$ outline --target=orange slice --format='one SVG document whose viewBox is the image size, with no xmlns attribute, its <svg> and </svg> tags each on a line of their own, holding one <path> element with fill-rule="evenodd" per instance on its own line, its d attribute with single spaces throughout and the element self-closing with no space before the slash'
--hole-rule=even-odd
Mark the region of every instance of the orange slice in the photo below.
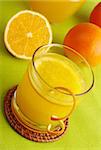
<svg viewBox="0 0 101 150">
<path fill-rule="evenodd" d="M 34 52 L 37 48 L 41 46 L 46 44 L 50 44 L 52 41 L 52 31 L 50 25 L 48 21 L 42 14 L 35 12 L 27 10 L 25 10 L 18 13 L 10 19 L 7 25 L 5 30 L 4 37 L 5 44 L 9 52 L 13 55 L 19 58 L 27 59 L 31 59 Z"/>
</svg>

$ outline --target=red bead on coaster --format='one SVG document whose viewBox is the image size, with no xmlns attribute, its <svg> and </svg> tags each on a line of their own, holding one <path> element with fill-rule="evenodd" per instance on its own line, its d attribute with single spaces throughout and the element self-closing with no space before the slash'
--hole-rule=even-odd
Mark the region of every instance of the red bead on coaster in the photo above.
<svg viewBox="0 0 101 150">
<path fill-rule="evenodd" d="M 68 125 L 68 118 L 64 121 L 65 125 L 65 127 L 64 131 L 60 134 L 59 135 L 57 134 L 52 134 L 48 132 L 44 132 L 44 134 L 42 131 L 42 133 L 35 129 L 33 131 L 28 128 L 24 126 L 19 121 L 15 116 L 12 111 L 11 106 L 11 101 L 15 91 L 17 87 L 16 85 L 15 87 L 14 87 L 8 91 L 5 97 L 4 102 L 4 109 L 6 117 L 9 123 L 14 130 L 24 137 L 30 140 L 37 142 L 51 142 L 55 141 L 59 139 L 63 136 L 67 129 Z M 55 131 L 59 131 L 62 129 L 60 128 L 59 128 Z"/>
</svg>

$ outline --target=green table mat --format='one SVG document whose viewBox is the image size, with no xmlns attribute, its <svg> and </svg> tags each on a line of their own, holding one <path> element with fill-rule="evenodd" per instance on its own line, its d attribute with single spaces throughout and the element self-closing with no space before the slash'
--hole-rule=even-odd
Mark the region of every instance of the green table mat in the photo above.
<svg viewBox="0 0 101 150">
<path fill-rule="evenodd" d="M 84 100 L 79 104 L 76 110 L 73 114 L 70 120 L 70 123 L 68 133 L 58 141 L 51 143 L 38 143 L 30 141 L 24 138 L 18 134 L 11 128 L 6 119 L 4 115 L 4 110 L 3 106 L 4 96 L 9 88 L 19 83 L 27 67 L 28 63 L 28 61 L 20 60 L 10 55 L 6 49 L 4 45 L 3 39 L 3 35 L 6 24 L 10 17 L 20 10 L 29 9 L 29 7 L 27 1 L 21 0 L 6 1 L 0 0 L 0 150 L 101 150 L 101 65 L 97 66 L 98 67 L 93 68 L 95 76 L 95 84 L 93 90 L 86 95 L 84 96 Z M 73 16 L 69 18 L 65 22 L 58 24 L 54 24 L 52 25 L 53 33 L 53 42 L 59 43 L 63 43 L 63 40 L 65 35 L 69 29 L 78 23 L 81 22 L 87 21 L 89 17 L 89 15 L 93 8 L 100 0 L 87 0 L 87 1 L 79 11 Z"/>
</svg>

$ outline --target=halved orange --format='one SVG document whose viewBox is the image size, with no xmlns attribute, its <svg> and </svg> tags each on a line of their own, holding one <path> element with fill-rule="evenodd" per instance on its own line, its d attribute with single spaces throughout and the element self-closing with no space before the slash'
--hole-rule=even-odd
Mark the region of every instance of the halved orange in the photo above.
<svg viewBox="0 0 101 150">
<path fill-rule="evenodd" d="M 52 41 L 52 32 L 51 27 L 47 19 L 41 14 L 40 13 L 28 10 L 25 10 L 18 13 L 11 18 L 8 23 L 5 30 L 4 37 L 5 44 L 9 52 L 13 55 L 19 58 L 27 59 L 31 59 L 32 56 L 35 50 L 39 47 L 46 44 L 50 44 Z"/>
</svg>

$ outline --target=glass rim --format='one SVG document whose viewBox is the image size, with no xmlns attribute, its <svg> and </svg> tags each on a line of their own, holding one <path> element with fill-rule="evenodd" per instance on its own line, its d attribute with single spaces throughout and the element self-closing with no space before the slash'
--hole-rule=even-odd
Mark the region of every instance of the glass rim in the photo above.
<svg viewBox="0 0 101 150">
<path fill-rule="evenodd" d="M 87 66 L 89 69 L 91 73 L 92 77 L 92 82 L 89 87 L 90 88 L 86 88 L 88 89 L 83 92 L 75 94 L 77 93 L 73 93 L 74 96 L 78 97 L 76 96 L 81 96 L 89 92 L 92 88 L 94 84 L 94 74 L 92 69 L 90 65 L 87 61 L 82 55 L 72 48 L 63 44 L 53 43 L 52 43 L 50 44 L 43 45 L 37 48 L 34 52 L 32 58 L 32 63 L 35 70 L 35 71 L 39 77 L 46 85 L 52 89 L 57 91 L 60 92 L 59 90 L 54 87 L 50 86 L 40 75 L 37 70 L 35 66 L 34 59 L 37 52 L 40 48 L 45 47 L 55 46 L 62 47 L 69 49 L 70 51 L 75 53 L 76 54 L 81 58 L 82 58 L 87 65 Z M 67 93 L 62 92 L 62 93 L 69 95 L 73 96 L 72 95 L 71 93 Z"/>
</svg>

